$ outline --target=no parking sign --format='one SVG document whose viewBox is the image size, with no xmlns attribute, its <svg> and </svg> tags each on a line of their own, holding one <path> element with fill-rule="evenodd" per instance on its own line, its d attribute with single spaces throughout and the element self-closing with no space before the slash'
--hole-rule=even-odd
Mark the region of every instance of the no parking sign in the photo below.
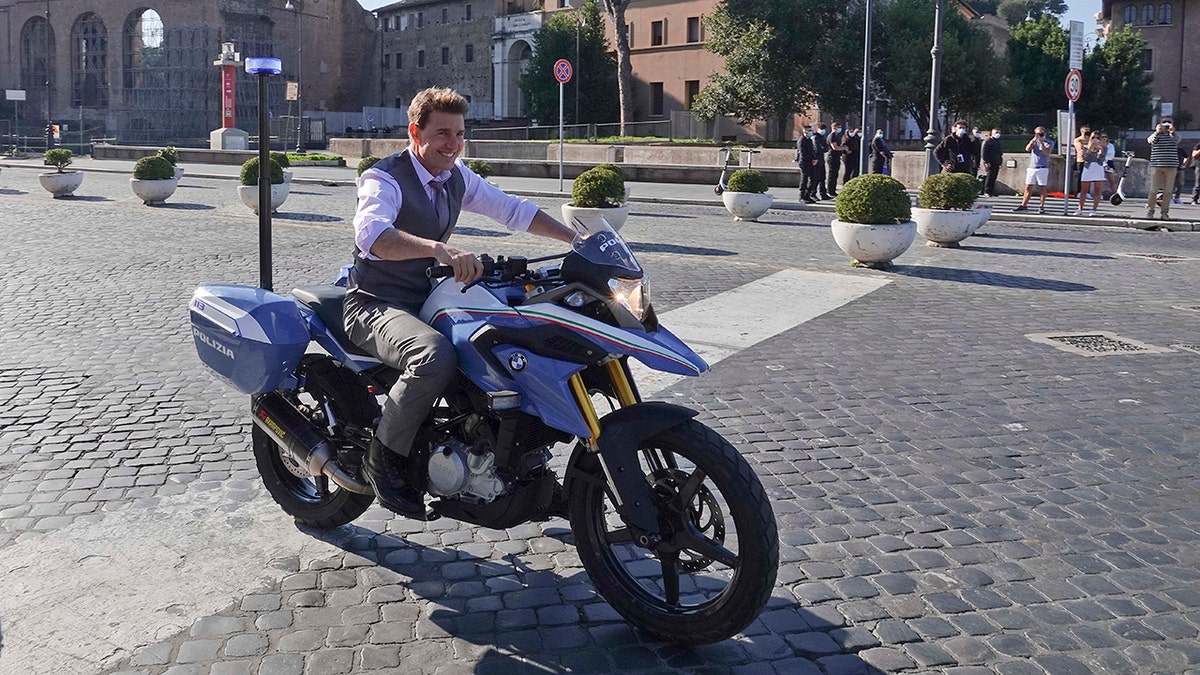
<svg viewBox="0 0 1200 675">
<path fill-rule="evenodd" d="M 564 84 L 570 81 L 573 71 L 571 64 L 565 59 L 560 59 L 554 64 L 553 69 L 554 77 L 560 84 Z"/>
</svg>

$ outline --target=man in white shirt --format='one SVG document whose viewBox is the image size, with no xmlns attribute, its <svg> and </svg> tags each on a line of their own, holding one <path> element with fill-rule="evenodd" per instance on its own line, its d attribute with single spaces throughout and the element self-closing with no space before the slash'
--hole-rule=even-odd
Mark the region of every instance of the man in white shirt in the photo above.
<svg viewBox="0 0 1200 675">
<path fill-rule="evenodd" d="M 446 243 L 462 209 L 486 215 L 514 231 L 525 231 L 571 243 L 576 233 L 526 200 L 506 194 L 471 171 L 458 159 L 464 147 L 466 99 L 450 89 L 429 88 L 418 93 L 409 105 L 409 149 L 385 158 L 363 173 L 358 180 L 358 207 L 354 218 L 356 253 L 345 302 L 345 329 L 352 342 L 402 373 L 389 395 L 364 465 L 364 475 L 385 507 L 409 517 L 425 518 L 422 494 L 409 482 L 409 454 L 418 428 L 456 373 L 457 358 L 453 347 L 447 339 L 416 316 L 431 288 L 425 271 L 436 262 L 451 266 L 456 280 L 467 284 L 482 276 L 483 268 L 475 254 Z"/>
</svg>

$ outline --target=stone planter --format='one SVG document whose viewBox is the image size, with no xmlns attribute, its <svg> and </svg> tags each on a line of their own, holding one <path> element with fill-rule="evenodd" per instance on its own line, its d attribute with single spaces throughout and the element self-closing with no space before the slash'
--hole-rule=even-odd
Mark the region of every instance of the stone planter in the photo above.
<svg viewBox="0 0 1200 675">
<path fill-rule="evenodd" d="M 971 211 L 977 216 L 976 220 L 970 228 L 969 235 L 974 235 L 978 229 L 984 225 L 991 216 L 993 209 L 993 204 L 976 204 Z"/>
<path fill-rule="evenodd" d="M 259 187 L 255 185 L 253 186 L 238 186 L 238 193 L 243 203 L 255 213 L 258 213 Z M 271 211 L 275 212 L 284 202 L 289 193 L 290 186 L 287 183 L 271 184 Z"/>
<path fill-rule="evenodd" d="M 64 172 L 39 173 L 39 181 L 44 189 L 51 193 L 54 198 L 58 198 L 70 195 L 81 185 L 83 178 L 83 171 L 68 171 Z"/>
<path fill-rule="evenodd" d="M 130 182 L 133 193 L 147 205 L 162 203 L 173 194 L 178 184 L 178 178 L 154 180 L 146 180 L 131 178 Z"/>
<path fill-rule="evenodd" d="M 872 267 L 887 267 L 897 257 L 906 251 L 915 238 L 917 226 L 914 221 L 885 224 L 867 224 L 849 223 L 834 219 L 831 223 L 831 228 L 835 241 L 841 250 L 857 262 Z"/>
<path fill-rule="evenodd" d="M 974 210 L 943 210 L 914 207 L 912 211 L 912 217 L 917 225 L 917 231 L 928 240 L 927 245 L 941 247 L 957 247 L 959 242 L 970 235 L 979 216 Z"/>
<path fill-rule="evenodd" d="M 769 209 L 773 201 L 773 195 L 766 193 L 755 193 L 723 191 L 722 196 L 723 202 L 728 211 L 734 216 L 735 221 L 755 221 Z"/>
<path fill-rule="evenodd" d="M 183 177 L 184 173 L 184 168 L 177 166 L 173 166 L 174 174 L 174 179 L 177 181 Z"/>
<path fill-rule="evenodd" d="M 609 223 L 613 230 L 619 231 L 626 221 L 630 210 L 628 204 L 617 207 L 596 208 L 586 207 L 577 207 L 570 204 L 563 204 L 561 208 L 564 223 L 570 225 L 572 219 L 578 217 L 584 220 L 591 218 L 602 217 Z"/>
</svg>

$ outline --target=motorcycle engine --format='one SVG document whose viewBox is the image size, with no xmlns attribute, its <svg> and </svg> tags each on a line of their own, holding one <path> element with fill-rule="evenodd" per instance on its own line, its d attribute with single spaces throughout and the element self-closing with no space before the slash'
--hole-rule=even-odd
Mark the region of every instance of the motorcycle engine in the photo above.
<svg viewBox="0 0 1200 675">
<path fill-rule="evenodd" d="M 460 441 L 453 439 L 433 449 L 428 462 L 428 490 L 431 494 L 448 498 L 472 497 L 484 503 L 489 503 L 505 492 L 506 483 L 497 476 L 494 465 L 495 457 L 491 452 L 476 453 Z"/>
</svg>

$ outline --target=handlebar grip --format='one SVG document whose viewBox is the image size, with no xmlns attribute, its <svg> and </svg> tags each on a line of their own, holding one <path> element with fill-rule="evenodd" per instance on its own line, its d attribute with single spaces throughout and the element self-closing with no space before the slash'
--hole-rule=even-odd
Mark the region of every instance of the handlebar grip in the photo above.
<svg viewBox="0 0 1200 675">
<path fill-rule="evenodd" d="M 429 267 L 426 271 L 427 277 L 433 279 L 437 279 L 454 276 L 454 272 L 453 268 L 446 265 L 436 264 Z"/>
</svg>

